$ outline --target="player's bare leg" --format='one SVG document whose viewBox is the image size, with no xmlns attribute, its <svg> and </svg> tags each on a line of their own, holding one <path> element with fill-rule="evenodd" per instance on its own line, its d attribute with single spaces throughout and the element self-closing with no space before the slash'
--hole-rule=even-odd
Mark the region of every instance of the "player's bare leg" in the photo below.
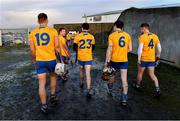
<svg viewBox="0 0 180 121">
<path fill-rule="evenodd" d="M 138 65 L 138 70 L 137 81 L 135 85 L 134 86 L 135 88 L 139 88 L 141 84 L 143 76 L 145 69 L 145 67 L 140 67 L 142 66 Z"/>
<path fill-rule="evenodd" d="M 127 98 L 128 88 L 127 75 L 127 69 L 121 69 L 120 73 L 121 73 L 122 86 L 123 90 L 122 99 L 122 105 L 127 105 L 127 100 L 128 96 Z"/>
<path fill-rule="evenodd" d="M 85 68 L 86 76 L 87 90 L 87 98 L 90 98 L 92 94 L 91 93 L 91 65 L 86 65 Z"/>
<path fill-rule="evenodd" d="M 159 83 L 157 78 L 154 72 L 155 70 L 155 68 L 153 67 L 148 67 L 148 73 L 151 79 L 154 83 L 156 89 L 156 93 L 155 96 L 159 97 L 160 93 Z"/>
<path fill-rule="evenodd" d="M 57 103 L 57 99 L 58 101 L 56 93 L 57 83 L 57 77 L 55 73 L 53 72 L 51 73 L 50 74 L 50 79 L 51 83 L 50 81 L 51 95 L 51 103 L 54 105 L 58 104 Z"/>
<path fill-rule="evenodd" d="M 83 88 L 84 84 L 83 79 L 84 81 L 84 71 L 83 66 L 81 66 L 79 67 L 80 73 L 80 87 Z"/>
<path fill-rule="evenodd" d="M 46 73 L 41 73 L 43 74 L 39 74 L 37 75 L 39 82 L 39 94 L 42 106 L 41 105 L 41 110 L 42 112 L 47 113 L 48 110 L 46 101 L 47 99 L 46 90 L 45 86 L 46 88 Z"/>
<path fill-rule="evenodd" d="M 115 75 L 112 75 L 110 78 L 110 79 L 107 85 L 108 89 L 108 94 L 112 95 L 113 85 L 113 84 L 115 81 Z"/>
</svg>

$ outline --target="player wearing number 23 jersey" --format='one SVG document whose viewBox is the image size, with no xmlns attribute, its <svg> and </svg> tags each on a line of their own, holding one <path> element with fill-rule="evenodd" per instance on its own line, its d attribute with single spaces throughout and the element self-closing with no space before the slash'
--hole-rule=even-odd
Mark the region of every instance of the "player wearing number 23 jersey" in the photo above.
<svg viewBox="0 0 180 121">
<path fill-rule="evenodd" d="M 78 53 L 78 60 L 81 61 L 92 61 L 93 57 L 92 59 L 92 45 L 96 44 L 95 43 L 95 40 L 93 35 L 89 33 L 85 32 L 83 32 L 81 33 L 75 37 L 74 42 L 74 43 L 78 45 L 78 51 L 77 49 Z"/>
</svg>

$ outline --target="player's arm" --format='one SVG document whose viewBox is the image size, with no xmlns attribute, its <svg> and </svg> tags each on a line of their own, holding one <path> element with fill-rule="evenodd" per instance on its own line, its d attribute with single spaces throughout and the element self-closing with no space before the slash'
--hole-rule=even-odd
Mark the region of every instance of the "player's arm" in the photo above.
<svg viewBox="0 0 180 121">
<path fill-rule="evenodd" d="M 139 41 L 138 52 L 138 64 L 141 64 L 141 59 L 143 48 L 143 43 L 144 45 L 143 41 L 143 37 L 141 37 L 143 36 L 139 37 Z"/>
<path fill-rule="evenodd" d="M 112 40 L 111 38 L 113 37 L 109 36 L 108 41 L 108 47 L 106 53 L 106 60 L 105 64 L 109 63 L 111 58 L 112 50 L 113 45 Z"/>
<path fill-rule="evenodd" d="M 159 42 L 157 45 L 157 50 L 156 54 L 159 58 L 160 56 L 162 51 L 161 44 Z"/>
<path fill-rule="evenodd" d="M 30 51 L 32 58 L 34 64 L 35 64 L 36 58 L 36 56 L 35 51 L 36 51 L 34 42 L 31 38 L 30 41 Z"/>
<path fill-rule="evenodd" d="M 64 47 L 66 51 L 67 56 L 70 57 L 70 52 L 66 44 L 64 44 Z"/>
<path fill-rule="evenodd" d="M 59 43 L 58 36 L 55 36 L 54 38 L 55 44 L 55 48 L 56 52 L 61 54 Z"/>
<path fill-rule="evenodd" d="M 132 50 L 132 42 L 130 37 L 129 41 L 128 50 L 128 52 L 131 52 Z"/>
<path fill-rule="evenodd" d="M 159 61 L 160 59 L 161 52 L 162 50 L 160 42 L 158 37 L 156 35 L 156 61 Z"/>
<path fill-rule="evenodd" d="M 77 52 L 78 50 L 78 42 L 77 44 L 78 40 L 78 39 L 77 35 L 74 39 L 73 47 L 73 51 Z"/>
<path fill-rule="evenodd" d="M 92 51 L 96 50 L 95 49 L 95 40 L 93 36 L 92 43 Z"/>
<path fill-rule="evenodd" d="M 138 64 L 141 64 L 141 58 L 143 47 L 143 43 L 139 43 L 138 50 Z"/>
<path fill-rule="evenodd" d="M 108 47 L 106 53 L 106 60 L 105 64 L 109 63 L 111 58 L 112 50 L 112 45 L 108 45 Z"/>
</svg>

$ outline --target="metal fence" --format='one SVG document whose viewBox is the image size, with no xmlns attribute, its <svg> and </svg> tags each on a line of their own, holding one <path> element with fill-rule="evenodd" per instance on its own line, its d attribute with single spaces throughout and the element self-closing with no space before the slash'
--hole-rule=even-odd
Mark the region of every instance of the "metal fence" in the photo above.
<svg viewBox="0 0 180 121">
<path fill-rule="evenodd" d="M 0 29 L 0 46 L 10 46 L 22 44 L 20 45 L 28 45 L 29 43 L 28 44 L 29 29 L 27 28 L 20 28 L 16 29 Z"/>
</svg>

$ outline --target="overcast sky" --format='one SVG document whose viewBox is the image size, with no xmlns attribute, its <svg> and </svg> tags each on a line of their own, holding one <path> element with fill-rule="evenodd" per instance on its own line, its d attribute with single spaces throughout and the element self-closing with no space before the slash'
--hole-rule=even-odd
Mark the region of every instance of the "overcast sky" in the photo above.
<svg viewBox="0 0 180 121">
<path fill-rule="evenodd" d="M 81 17 L 85 14 L 88 15 L 93 14 L 110 11 L 117 10 L 125 9 L 131 7 L 144 7 L 168 4 L 180 3 L 180 0 L 0 0 L 0 28 L 14 28 L 29 27 L 37 25 L 37 17 L 38 13 L 43 12 L 47 13 L 49 18 L 49 23 L 51 26 L 55 23 L 73 23 L 80 22 L 82 21 Z"/>
</svg>

